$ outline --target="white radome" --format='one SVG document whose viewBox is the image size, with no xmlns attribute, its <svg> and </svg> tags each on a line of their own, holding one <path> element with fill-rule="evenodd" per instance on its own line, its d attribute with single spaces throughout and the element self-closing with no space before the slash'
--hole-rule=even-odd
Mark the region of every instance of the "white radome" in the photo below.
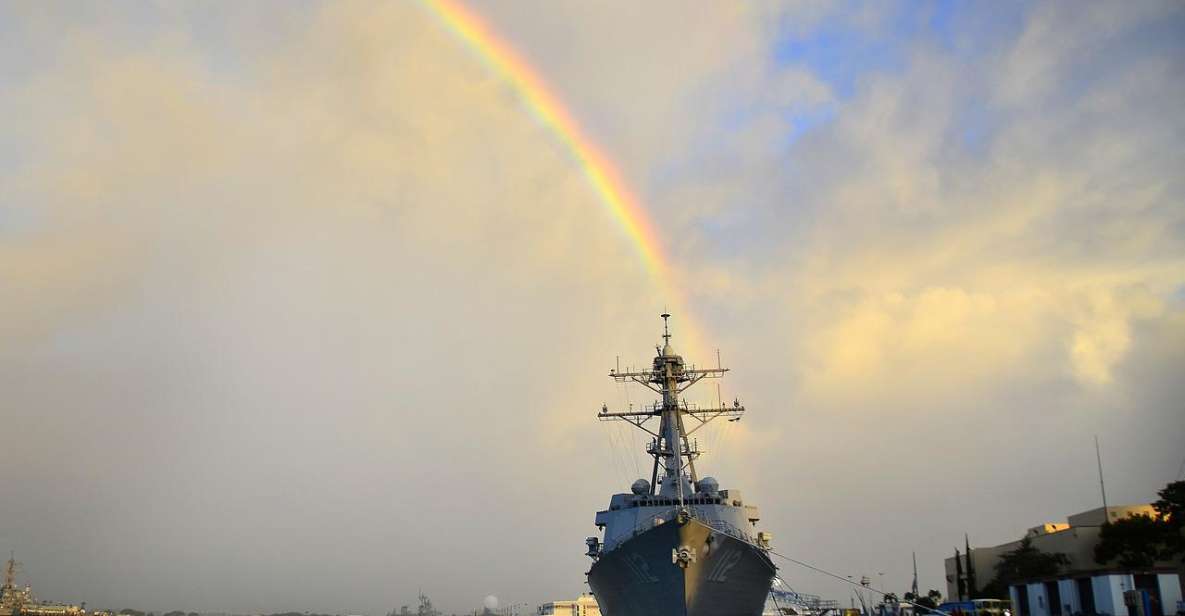
<svg viewBox="0 0 1185 616">
<path fill-rule="evenodd" d="M 483 601 L 483 607 L 489 609 L 495 609 L 498 607 L 499 601 L 497 597 L 493 595 L 488 595 Z"/>
</svg>

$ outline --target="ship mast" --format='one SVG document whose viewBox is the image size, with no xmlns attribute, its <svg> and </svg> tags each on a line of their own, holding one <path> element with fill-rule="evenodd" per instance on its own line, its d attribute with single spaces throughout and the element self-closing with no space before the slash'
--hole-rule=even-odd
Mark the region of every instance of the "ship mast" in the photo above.
<svg viewBox="0 0 1185 616">
<path fill-rule="evenodd" d="M 636 382 L 661 395 L 661 400 L 639 411 L 610 412 L 605 405 L 597 417 L 602 420 L 615 420 L 626 421 L 650 435 L 652 439 L 646 450 L 654 459 L 651 478 L 651 493 L 677 498 L 681 508 L 686 494 L 698 480 L 694 462 L 702 453 L 690 436 L 707 424 L 720 417 L 738 418 L 746 411 L 737 400 L 730 406 L 702 408 L 679 401 L 679 395 L 704 378 L 721 378 L 728 369 L 721 367 L 701 369 L 686 365 L 682 357 L 675 352 L 670 343 L 669 314 L 660 315 L 664 321 L 663 347 L 656 349 L 657 353 L 650 370 L 636 371 L 610 370 L 609 376 L 619 382 Z M 660 419 L 657 432 L 646 424 L 656 417 Z M 688 430 L 683 418 L 688 418 L 697 422 Z"/>
<path fill-rule="evenodd" d="M 14 552 L 10 552 L 10 558 L 7 562 L 5 569 L 4 585 L 2 588 L 7 589 L 11 589 L 15 588 L 15 580 L 17 565 L 18 564 L 15 560 Z"/>
</svg>

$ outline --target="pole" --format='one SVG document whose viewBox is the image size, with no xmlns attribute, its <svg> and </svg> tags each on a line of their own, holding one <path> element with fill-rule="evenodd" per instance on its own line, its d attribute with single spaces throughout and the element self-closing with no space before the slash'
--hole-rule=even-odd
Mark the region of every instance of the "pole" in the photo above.
<svg viewBox="0 0 1185 616">
<path fill-rule="evenodd" d="M 1097 460 L 1099 478 L 1103 507 L 1104 524 L 1109 524 L 1109 515 L 1105 489 L 1105 485 L 1101 460 L 1101 455 L 1098 436 L 1095 434 L 1096 461 Z"/>
<path fill-rule="evenodd" d="M 918 601 L 919 587 L 918 574 L 917 570 L 916 559 L 916 551 L 912 553 L 913 567 L 913 580 L 911 589 L 915 597 L 914 601 Z"/>
</svg>

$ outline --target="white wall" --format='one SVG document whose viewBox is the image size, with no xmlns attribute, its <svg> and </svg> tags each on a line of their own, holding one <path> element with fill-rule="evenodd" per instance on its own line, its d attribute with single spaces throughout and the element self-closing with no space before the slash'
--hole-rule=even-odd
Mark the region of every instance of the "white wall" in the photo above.
<svg viewBox="0 0 1185 616">
<path fill-rule="evenodd" d="M 1123 599 L 1123 591 L 1133 588 L 1133 582 L 1130 575 L 1120 574 L 1116 575 L 1107 575 L 1095 576 L 1093 580 L 1093 586 L 1097 611 L 1101 614 L 1111 614 L 1115 616 L 1128 616 L 1128 611 Z"/>
<path fill-rule="evenodd" d="M 1029 599 L 1029 604 L 1032 611 L 1032 616 L 1050 616 L 1050 611 L 1048 603 L 1048 598 L 1046 595 L 1043 583 L 1027 584 Z"/>
<path fill-rule="evenodd" d="M 1131 575 L 1123 574 L 1093 576 L 1091 582 L 1096 611 L 1100 614 L 1110 614 L 1114 616 L 1128 616 L 1129 612 L 1123 600 L 1123 592 L 1135 587 Z M 1183 599 L 1176 574 L 1158 574 L 1157 579 L 1165 613 L 1170 616 L 1175 612 L 1177 603 Z M 1051 607 L 1043 583 L 1034 583 L 1027 586 L 1031 616 L 1051 616 Z M 1069 604 L 1071 613 L 1076 613 L 1082 610 L 1075 579 L 1065 579 L 1057 581 L 1063 612 L 1065 604 Z M 1009 586 L 1009 592 L 1015 614 L 1015 607 L 1020 605 L 1021 599 L 1014 586 Z"/>
<path fill-rule="evenodd" d="M 1067 616 L 1081 611 L 1081 603 L 1078 596 L 1075 580 L 1071 579 L 1058 580 L 1058 589 L 1060 597 L 1062 615 Z M 1065 607 L 1069 605 L 1068 611 Z"/>
<path fill-rule="evenodd" d="M 1173 614 L 1176 608 L 1177 603 L 1182 600 L 1178 578 L 1178 574 L 1158 574 L 1158 583 L 1163 605 L 1163 611 L 1167 614 Z"/>
</svg>

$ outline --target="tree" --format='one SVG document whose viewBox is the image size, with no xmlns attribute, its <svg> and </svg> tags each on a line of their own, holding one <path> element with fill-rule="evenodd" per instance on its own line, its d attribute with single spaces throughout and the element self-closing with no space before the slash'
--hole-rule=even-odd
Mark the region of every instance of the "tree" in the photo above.
<svg viewBox="0 0 1185 616">
<path fill-rule="evenodd" d="M 1153 504 L 1161 519 L 1174 528 L 1179 530 L 1185 527 L 1185 481 L 1176 481 L 1169 484 L 1158 493 L 1161 498 Z"/>
<path fill-rule="evenodd" d="M 981 598 L 1009 599 L 1009 588 L 997 577 L 981 588 L 979 594 Z"/>
<path fill-rule="evenodd" d="M 965 533 L 965 549 L 964 554 L 966 562 L 966 586 L 968 598 L 972 599 L 979 598 L 979 594 L 974 565 L 972 558 L 972 550 L 969 544 L 969 536 Z"/>
<path fill-rule="evenodd" d="M 955 577 L 957 593 L 957 597 L 960 602 L 964 598 L 966 589 L 964 572 L 963 567 L 963 561 L 957 548 L 955 550 L 955 562 L 956 572 Z"/>
<path fill-rule="evenodd" d="M 1169 484 L 1159 492 L 1160 499 L 1152 504 L 1170 531 L 1175 530 L 1176 534 L 1171 545 L 1169 558 L 1178 557 L 1178 579 L 1182 595 L 1185 596 L 1185 481 L 1176 481 Z"/>
<path fill-rule="evenodd" d="M 1185 481 L 1172 482 L 1159 492 L 1161 498 L 1152 505 L 1156 511 L 1156 516 L 1143 514 L 1131 516 L 1103 526 L 1100 533 L 1100 541 L 1095 547 L 1094 556 L 1097 563 L 1102 565 L 1115 561 L 1122 567 L 1128 569 L 1147 569 L 1153 567 L 1157 561 L 1170 561 L 1185 558 L 1185 490 Z"/>
<path fill-rule="evenodd" d="M 903 595 L 903 600 L 909 603 L 925 608 L 921 613 L 927 613 L 927 610 L 935 610 L 942 602 L 943 597 L 940 591 L 932 589 L 924 596 L 908 592 Z"/>
<path fill-rule="evenodd" d="M 1046 553 L 1033 546 L 1031 537 L 1025 537 L 1017 548 L 1001 555 L 1000 560 L 995 566 L 996 578 L 992 584 L 1004 588 L 1017 581 L 1056 576 L 1061 568 L 1069 564 L 1069 558 L 1063 553 Z"/>
<path fill-rule="evenodd" d="M 1168 557 L 1175 533 L 1160 519 L 1144 514 L 1139 514 L 1106 524 L 1100 530 L 1100 540 L 1094 550 L 1094 558 L 1097 564 L 1104 565 L 1116 561 L 1121 568 L 1135 570 L 1152 568 L 1157 561 Z"/>
<path fill-rule="evenodd" d="M 878 611 L 881 615 L 888 614 L 895 614 L 898 608 L 900 602 L 896 594 L 890 592 L 883 595 Z"/>
</svg>

